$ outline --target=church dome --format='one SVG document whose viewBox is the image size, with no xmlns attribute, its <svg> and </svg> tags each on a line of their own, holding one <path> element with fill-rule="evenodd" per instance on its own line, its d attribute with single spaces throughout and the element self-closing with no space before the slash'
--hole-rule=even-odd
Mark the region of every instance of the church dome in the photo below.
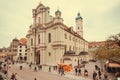
<svg viewBox="0 0 120 80">
<path fill-rule="evenodd" d="M 20 41 L 16 38 L 14 38 L 13 41 Z"/>
<path fill-rule="evenodd" d="M 61 10 L 60 12 L 58 8 L 57 11 L 55 13 L 56 16 L 59 17 L 61 16 Z"/>
<path fill-rule="evenodd" d="M 83 19 L 80 15 L 79 11 L 76 18 L 76 20 L 81 19 Z"/>
<path fill-rule="evenodd" d="M 60 13 L 61 15 L 61 10 L 60 12 L 58 8 L 57 11 L 54 13 L 56 14 Z"/>
</svg>

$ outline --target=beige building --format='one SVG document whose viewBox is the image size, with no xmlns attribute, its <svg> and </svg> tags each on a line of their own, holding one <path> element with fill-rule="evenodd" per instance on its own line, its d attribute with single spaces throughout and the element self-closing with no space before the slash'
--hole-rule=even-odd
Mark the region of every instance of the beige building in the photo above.
<svg viewBox="0 0 120 80">
<path fill-rule="evenodd" d="M 4 47 L 0 49 L 0 57 L 6 57 L 12 60 L 16 60 L 17 50 L 18 52 L 17 48 L 18 50 L 19 41 L 16 37 L 15 40 L 14 38 L 10 44 L 10 46 L 6 48 Z"/>
<path fill-rule="evenodd" d="M 17 57 L 16 55 L 17 61 L 22 62 L 26 62 L 27 60 L 27 45 L 26 44 L 27 40 L 25 38 L 21 38 L 20 40 L 20 44 L 18 45 L 17 52 Z"/>
<path fill-rule="evenodd" d="M 55 13 L 55 17 L 50 15 L 50 8 L 45 6 L 41 3 L 34 9 L 33 10 L 33 23 L 34 24 L 30 25 L 28 32 L 26 36 L 27 40 L 27 49 L 28 53 L 27 58 L 28 56 L 28 62 L 31 62 L 36 64 L 47 65 L 55 65 L 61 63 L 71 64 L 74 66 L 80 63 L 81 60 L 87 60 L 87 58 L 85 54 L 88 52 L 88 43 L 83 37 L 83 20 L 79 12 L 77 15 L 76 20 L 75 18 L 76 24 L 76 31 L 73 30 L 73 27 L 69 27 L 64 24 L 63 21 L 62 14 L 58 9 Z M 83 54 L 83 56 L 80 55 Z"/>
<path fill-rule="evenodd" d="M 3 57 L 7 58 L 11 60 L 19 61 L 20 59 L 21 57 L 22 59 L 22 61 L 26 61 L 27 59 L 27 47 L 26 42 L 27 42 L 25 38 L 21 38 L 19 41 L 17 38 L 14 38 L 10 44 L 9 47 L 6 47 L 0 48 L 0 58 L 4 58 Z"/>
</svg>

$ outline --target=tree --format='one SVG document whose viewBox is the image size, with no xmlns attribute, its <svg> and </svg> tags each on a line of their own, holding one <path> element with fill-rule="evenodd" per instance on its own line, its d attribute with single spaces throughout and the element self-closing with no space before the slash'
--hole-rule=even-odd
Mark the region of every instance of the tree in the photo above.
<svg viewBox="0 0 120 80">
<path fill-rule="evenodd" d="M 109 37 L 105 42 L 104 46 L 102 46 L 98 47 L 95 51 L 93 51 L 92 55 L 94 59 L 99 60 L 101 64 L 101 69 L 103 69 L 103 66 L 104 60 L 109 60 L 110 59 L 115 60 L 119 62 L 120 62 L 119 59 L 120 61 L 120 32 L 119 34 L 112 36 Z"/>
<path fill-rule="evenodd" d="M 108 42 L 110 46 L 113 45 L 113 44 L 119 46 L 120 48 L 120 33 L 118 33 L 118 34 L 110 36 L 107 40 L 107 42 Z M 111 44 L 111 45 L 110 45 L 110 44 Z"/>
<path fill-rule="evenodd" d="M 115 59 L 116 60 L 120 59 L 120 32 L 119 34 L 111 36 L 107 39 L 104 46 L 98 48 L 93 52 L 94 56 L 94 58 L 100 60 L 104 60 Z"/>
</svg>

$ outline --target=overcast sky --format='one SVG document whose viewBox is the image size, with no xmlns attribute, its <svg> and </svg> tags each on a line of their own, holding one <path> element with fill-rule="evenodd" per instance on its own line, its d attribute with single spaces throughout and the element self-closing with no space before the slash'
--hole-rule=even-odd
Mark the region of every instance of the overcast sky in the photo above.
<svg viewBox="0 0 120 80">
<path fill-rule="evenodd" d="M 62 17 L 64 20 L 64 24 L 70 27 L 71 26 L 73 26 L 75 30 L 75 17 L 77 16 L 78 10 L 83 18 L 83 21 L 84 37 L 87 41 L 102 41 L 106 40 L 108 36 L 115 34 L 120 33 L 120 0 L 42 0 L 42 2 L 45 6 L 49 6 L 50 8 L 50 13 L 53 17 L 55 12 L 59 7 L 59 9 L 62 13 Z M 33 23 L 32 14 L 32 9 L 37 8 L 35 7 L 39 4 L 40 0 L 0 0 L 0 47 L 4 47 L 2 46 L 8 47 L 13 38 L 17 37 L 19 39 L 26 36 L 28 30 L 30 25 Z"/>
</svg>

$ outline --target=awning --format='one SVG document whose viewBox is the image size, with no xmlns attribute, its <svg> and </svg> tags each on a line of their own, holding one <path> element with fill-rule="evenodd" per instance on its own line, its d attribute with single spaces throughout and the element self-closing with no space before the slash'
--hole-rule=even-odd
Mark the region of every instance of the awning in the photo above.
<svg viewBox="0 0 120 80">
<path fill-rule="evenodd" d="M 66 55 L 75 55 L 75 52 L 70 50 L 71 51 L 67 51 L 63 54 Z"/>
<path fill-rule="evenodd" d="M 89 52 L 83 51 L 78 54 L 80 55 L 88 55 L 88 53 Z"/>
<path fill-rule="evenodd" d="M 64 60 L 70 60 L 71 62 L 71 59 L 69 58 L 64 58 Z"/>
<path fill-rule="evenodd" d="M 109 63 L 108 65 L 109 67 L 120 68 L 120 64 L 116 63 Z"/>
</svg>

